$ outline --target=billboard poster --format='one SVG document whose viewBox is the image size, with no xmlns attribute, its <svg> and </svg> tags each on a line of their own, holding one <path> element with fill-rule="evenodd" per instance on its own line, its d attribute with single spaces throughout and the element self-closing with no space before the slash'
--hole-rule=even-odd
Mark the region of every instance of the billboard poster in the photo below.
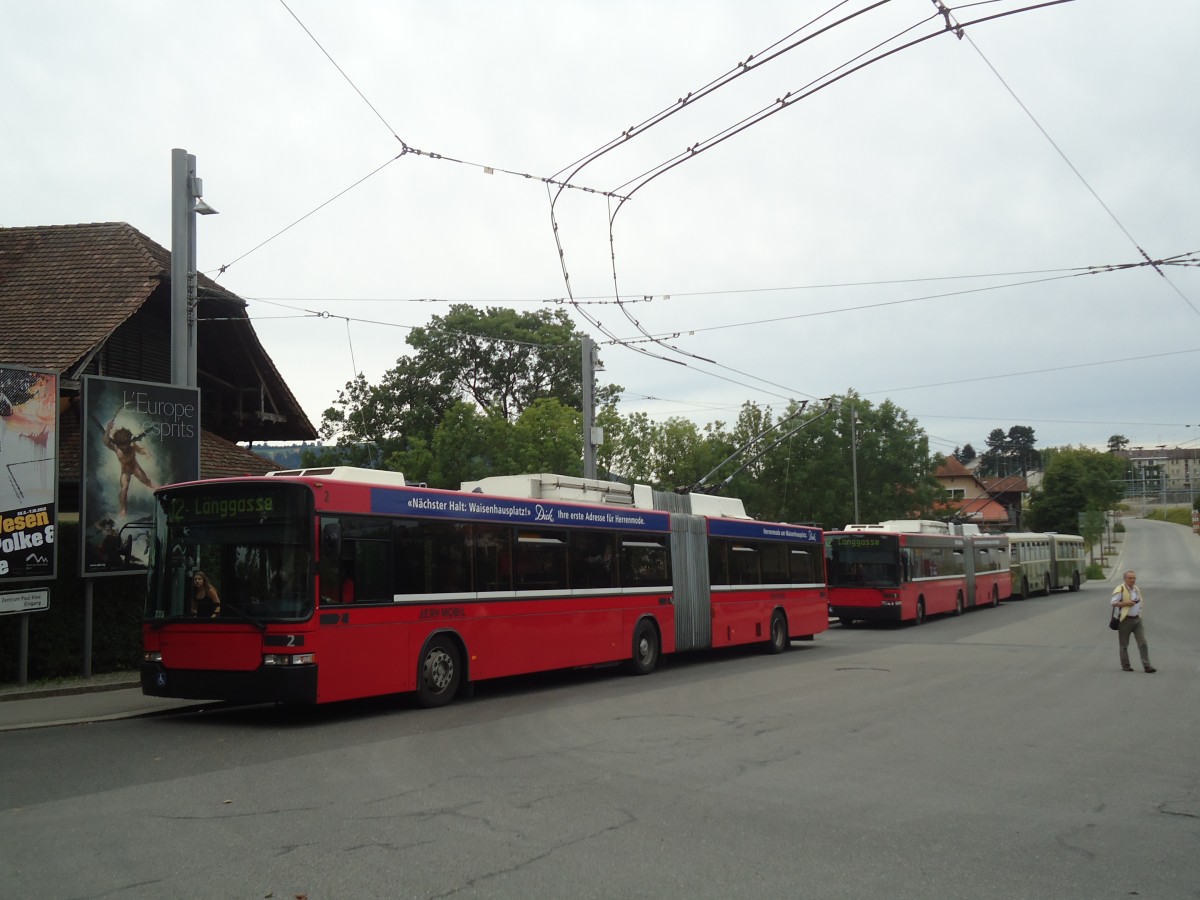
<svg viewBox="0 0 1200 900">
<path fill-rule="evenodd" d="M 80 531 L 82 576 L 126 575 L 146 572 L 152 528 L 153 490 L 162 485 L 198 479 L 200 442 L 199 391 L 195 388 L 85 376 L 82 389 L 83 400 Z"/>
<path fill-rule="evenodd" d="M 56 525 L 58 376 L 54 373 L 34 371 L 20 367 L 0 366 L 0 535 L 0 582 L 55 578 L 55 535 Z"/>
</svg>

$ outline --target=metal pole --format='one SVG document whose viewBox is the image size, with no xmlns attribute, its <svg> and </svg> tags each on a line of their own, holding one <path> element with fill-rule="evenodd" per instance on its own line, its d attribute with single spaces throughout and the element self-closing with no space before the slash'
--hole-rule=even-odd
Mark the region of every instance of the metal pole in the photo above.
<svg viewBox="0 0 1200 900">
<path fill-rule="evenodd" d="M 21 687 L 28 683 L 28 648 L 29 626 L 29 613 L 21 613 L 20 618 L 18 658 L 18 683 Z"/>
<path fill-rule="evenodd" d="M 171 383 L 177 386 L 186 386 L 188 382 L 188 303 L 189 257 L 191 242 L 192 200 L 190 188 L 191 178 L 194 174 L 194 158 L 181 149 L 172 149 L 171 201 Z"/>
<path fill-rule="evenodd" d="M 92 674 L 93 613 L 94 606 L 93 601 L 93 579 L 89 578 L 85 580 L 84 603 L 84 637 L 82 673 L 83 677 L 90 678 Z"/>
<path fill-rule="evenodd" d="M 582 409 L 583 455 L 583 476 L 593 480 L 596 476 L 596 448 L 593 442 L 594 408 L 593 392 L 594 388 L 594 342 L 585 336 L 582 341 Z"/>
<path fill-rule="evenodd" d="M 854 514 L 854 523 L 859 525 L 860 521 L 858 484 L 857 477 L 856 444 L 856 431 L 857 417 L 855 405 L 851 404 L 851 418 L 850 422 L 851 428 L 853 492 Z"/>
</svg>

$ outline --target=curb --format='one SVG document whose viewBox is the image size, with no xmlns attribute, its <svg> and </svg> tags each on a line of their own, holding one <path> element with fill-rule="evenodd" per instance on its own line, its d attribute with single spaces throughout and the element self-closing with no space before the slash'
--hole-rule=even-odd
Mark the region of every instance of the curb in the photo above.
<svg viewBox="0 0 1200 900">
<path fill-rule="evenodd" d="M 30 699 L 37 699 L 138 688 L 141 686 L 140 678 L 120 681 L 91 684 L 83 684 L 41 688 L 18 688 L 6 691 L 0 691 L 0 703 Z"/>
</svg>

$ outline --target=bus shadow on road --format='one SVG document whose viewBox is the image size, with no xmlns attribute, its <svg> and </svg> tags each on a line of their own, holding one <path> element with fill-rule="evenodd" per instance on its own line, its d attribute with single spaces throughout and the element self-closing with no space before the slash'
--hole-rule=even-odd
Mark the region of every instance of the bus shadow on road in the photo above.
<svg viewBox="0 0 1200 900">
<path fill-rule="evenodd" d="M 556 670 L 492 679 L 473 683 L 448 706 L 437 709 L 423 709 L 413 693 L 387 695 L 315 705 L 279 703 L 242 704 L 224 701 L 200 702 L 184 708 L 164 711 L 146 717 L 193 726 L 235 727 L 255 730 L 336 725 L 405 713 L 418 717 L 469 707 L 472 716 L 489 715 L 501 716 L 513 712 L 510 702 L 538 697 L 539 707 L 562 706 L 596 698 L 597 689 L 609 694 L 633 694 L 701 674 L 705 680 L 746 673 L 748 666 L 767 667 L 777 664 L 781 658 L 798 657 L 814 650 L 814 642 L 795 641 L 780 655 L 768 655 L 757 645 L 699 650 L 663 657 L 652 674 L 638 678 L 625 671 L 621 663 Z"/>
</svg>

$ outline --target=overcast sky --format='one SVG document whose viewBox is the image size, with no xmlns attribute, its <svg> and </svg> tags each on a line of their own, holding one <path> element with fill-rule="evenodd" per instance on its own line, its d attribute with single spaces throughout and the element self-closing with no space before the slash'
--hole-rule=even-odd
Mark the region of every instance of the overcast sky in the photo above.
<svg viewBox="0 0 1200 900">
<path fill-rule="evenodd" d="M 1200 446 L 1200 276 L 1196 267 L 1080 272 L 1200 251 L 1200 5 L 1193 0 L 1077 0 L 968 27 L 964 40 L 944 33 L 881 59 L 803 99 L 795 99 L 844 63 L 867 60 L 945 25 L 930 0 L 892 0 L 817 35 L 816 31 L 871 4 L 828 0 L 404 2 L 238 0 L 91 2 L 0 0 L 0 226 L 125 221 L 170 249 L 170 150 L 195 153 L 206 199 L 221 215 L 199 218 L 198 266 L 248 301 L 258 335 L 315 425 L 356 370 L 374 382 L 407 350 L 406 335 L 455 302 L 564 310 L 600 344 L 604 381 L 623 385 L 622 412 L 731 422 L 746 399 L 781 411 L 788 400 L 857 391 L 874 404 L 889 399 L 917 418 L 941 453 L 970 442 L 980 451 L 991 428 L 1032 425 L 1041 446 L 1103 443 L 1117 432 L 1138 446 Z M 811 36 L 575 172 L 573 163 L 773 47 L 778 50 Z M 643 174 L 742 121 L 750 127 L 642 185 L 622 204 Z M 1035 0 L 1004 0 L 955 7 L 959 23 L 1031 5 Z M 571 290 L 565 284 L 551 217 L 551 176 L 594 191 L 566 189 L 553 207 Z M 780 99 L 796 101 L 757 123 L 751 118 Z"/>
</svg>

